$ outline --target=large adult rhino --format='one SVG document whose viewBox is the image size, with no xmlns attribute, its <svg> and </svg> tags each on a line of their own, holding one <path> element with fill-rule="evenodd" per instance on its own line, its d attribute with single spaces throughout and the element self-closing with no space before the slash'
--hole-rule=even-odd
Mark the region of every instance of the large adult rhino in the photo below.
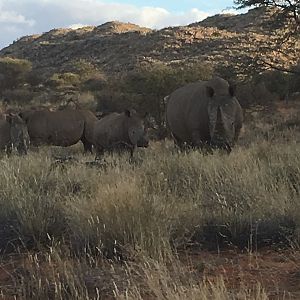
<svg viewBox="0 0 300 300">
<path fill-rule="evenodd" d="M 100 159 L 104 152 L 105 151 L 110 151 L 109 152 L 122 149 L 129 150 L 132 158 L 135 147 L 148 147 L 149 139 L 145 128 L 143 119 L 133 110 L 126 110 L 122 113 L 112 113 L 105 116 L 96 122 L 94 129 L 93 143 L 95 147 L 96 151 L 96 159 Z"/>
<path fill-rule="evenodd" d="M 243 114 L 242 109 L 236 97 L 234 88 L 225 80 L 219 77 L 215 77 L 208 81 L 200 81 L 188 84 L 176 90 L 167 97 L 167 114 L 166 112 L 167 123 L 172 133 L 176 144 L 180 147 L 188 146 L 193 147 L 204 147 L 208 146 L 214 148 L 216 147 L 225 149 L 229 152 L 237 140 L 243 123 Z"/>
<path fill-rule="evenodd" d="M 64 110 L 53 111 L 47 110 L 30 110 L 21 112 L 20 115 L 26 122 L 30 138 L 32 145 L 37 146 L 44 144 L 48 145 L 63 146 L 70 146 L 76 144 L 79 140 L 83 143 L 85 152 L 89 151 L 92 152 L 92 147 L 93 129 L 94 123 L 99 119 L 89 110 L 66 109 Z"/>
<path fill-rule="evenodd" d="M 6 150 L 7 155 L 10 155 L 12 151 L 12 148 L 16 148 L 20 155 L 27 154 L 28 149 L 29 145 L 29 137 L 26 124 L 17 114 L 10 114 L 6 115 L 0 115 L 0 147 L 1 151 Z"/>
</svg>

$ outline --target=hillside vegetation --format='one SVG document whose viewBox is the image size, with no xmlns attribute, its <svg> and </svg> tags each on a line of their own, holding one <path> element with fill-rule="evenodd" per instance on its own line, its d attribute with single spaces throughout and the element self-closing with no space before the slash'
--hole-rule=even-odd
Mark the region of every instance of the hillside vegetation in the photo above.
<svg viewBox="0 0 300 300">
<path fill-rule="evenodd" d="M 249 68 L 256 67 L 253 60 L 256 50 L 260 42 L 271 42 L 263 25 L 272 17 L 272 10 L 265 8 L 255 8 L 245 14 L 237 15 L 218 15 L 210 17 L 203 21 L 186 26 L 165 28 L 160 30 L 152 30 L 135 25 L 116 22 L 111 22 L 95 27 L 85 27 L 74 30 L 70 29 L 55 29 L 43 34 L 24 37 L 14 43 L 8 47 L 1 50 L 0 56 L 9 56 L 26 59 L 32 62 L 34 68 L 43 72 L 43 76 L 48 76 L 55 73 L 73 72 L 73 63 L 83 59 L 108 73 L 129 71 L 142 62 L 158 62 L 182 64 L 187 62 L 200 61 L 209 62 L 218 67 L 230 66 L 231 72 L 236 75 L 249 76 Z M 293 65 L 294 61 L 284 61 L 284 51 L 288 51 L 291 58 L 299 59 L 299 43 L 294 47 L 287 47 L 281 50 L 283 56 L 277 56 L 278 64 L 282 64 L 287 67 Z M 271 48 L 269 56 L 274 55 Z"/>
<path fill-rule="evenodd" d="M 43 34 L 24 37 L 0 51 L 0 98 L 5 105 L 19 107 L 40 105 L 55 108 L 66 105 L 69 100 L 75 101 L 78 105 L 100 113 L 114 111 L 119 111 L 130 107 L 143 112 L 149 112 L 160 132 L 159 137 L 165 137 L 164 119 L 165 103 L 163 99 L 177 88 L 189 82 L 208 79 L 217 74 L 233 83 L 237 84 L 237 96 L 244 108 L 257 104 L 266 105 L 281 100 L 295 100 L 299 98 L 300 76 L 296 74 L 274 70 L 261 63 L 262 53 L 265 63 L 272 62 L 275 66 L 297 72 L 299 68 L 299 58 L 300 48 L 298 39 L 283 44 L 278 51 L 274 51 L 274 44 L 277 39 L 278 30 L 272 36 L 272 8 L 255 8 L 245 14 L 235 15 L 226 14 L 210 17 L 201 22 L 186 26 L 165 28 L 160 30 L 152 30 L 135 25 L 116 22 L 111 22 L 95 27 L 85 27 L 78 29 L 55 29 Z"/>
</svg>

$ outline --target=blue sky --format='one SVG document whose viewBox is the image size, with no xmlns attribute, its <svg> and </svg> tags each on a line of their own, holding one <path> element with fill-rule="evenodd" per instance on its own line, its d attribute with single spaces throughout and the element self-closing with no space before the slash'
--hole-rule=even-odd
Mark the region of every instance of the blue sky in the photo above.
<svg viewBox="0 0 300 300">
<path fill-rule="evenodd" d="M 146 1 L 138 0 L 0 0 L 0 48 L 7 46 L 22 36 L 46 32 L 54 28 L 60 28 L 65 27 L 76 28 L 88 25 L 92 25 L 96 26 L 109 21 L 131 22 L 143 26 L 158 29 L 169 26 L 185 25 L 202 20 L 211 15 L 224 12 L 233 6 L 233 0 L 184 0 L 180 1 L 176 0 L 150 0 Z"/>
<path fill-rule="evenodd" d="M 174 12 L 181 12 L 186 11 L 192 8 L 198 8 L 198 9 L 214 13 L 215 12 L 219 12 L 223 9 L 234 6 L 233 1 L 229 0 L 184 0 L 180 1 L 176 0 L 173 1 L 169 0 L 150 0 L 146 1 L 140 0 L 120 0 L 119 3 L 130 3 L 134 5 L 142 7 L 142 6 L 146 6 L 161 7 Z M 106 1 L 112 3 L 117 1 Z"/>
</svg>

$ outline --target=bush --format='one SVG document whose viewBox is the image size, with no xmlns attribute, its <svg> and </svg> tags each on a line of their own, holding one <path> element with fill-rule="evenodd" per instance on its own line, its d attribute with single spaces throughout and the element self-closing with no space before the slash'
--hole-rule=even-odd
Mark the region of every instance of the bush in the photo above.
<svg viewBox="0 0 300 300">
<path fill-rule="evenodd" d="M 290 78 L 290 74 L 278 71 L 267 71 L 253 79 L 255 84 L 263 82 L 268 90 L 272 93 L 277 94 L 280 98 L 281 99 L 285 99 L 285 98 L 289 91 L 290 87 L 289 88 Z"/>
<path fill-rule="evenodd" d="M 1 58 L 0 59 L 0 75 L 1 73 L 0 80 L 0 88 L 3 89 L 8 89 L 15 88 L 25 81 L 25 78 L 27 74 L 31 71 L 32 67 L 31 62 L 27 60 L 22 59 L 18 59 L 7 57 L 3 57 Z"/>
<path fill-rule="evenodd" d="M 29 89 L 24 87 L 25 88 L 21 88 L 10 90 L 4 90 L 2 93 L 3 98 L 10 104 L 25 105 L 31 102 L 33 99 L 35 95 L 36 94 Z"/>
<path fill-rule="evenodd" d="M 258 83 L 250 82 L 239 84 L 237 86 L 237 90 L 236 95 L 240 103 L 243 108 L 247 108 L 251 106 L 259 104 L 260 105 L 268 105 L 274 103 L 279 100 L 279 95 L 273 92 L 273 93 L 268 90 L 264 81 L 260 82 L 256 82 Z"/>
<path fill-rule="evenodd" d="M 98 76 L 96 75 L 99 74 L 99 71 L 97 67 L 90 62 L 86 60 L 82 59 L 78 59 L 80 60 L 73 61 L 72 60 L 66 68 L 68 71 L 69 72 L 77 74 L 80 78 L 81 82 L 83 82 L 94 76 Z"/>
<path fill-rule="evenodd" d="M 78 85 L 80 81 L 80 79 L 79 75 L 73 73 L 67 72 L 69 73 L 55 73 L 48 79 L 47 84 L 52 87 L 65 86 L 73 85 L 74 86 Z"/>
<path fill-rule="evenodd" d="M 25 78 L 25 82 L 29 84 L 33 87 L 35 87 L 39 85 L 39 84 L 43 84 L 45 80 L 44 75 L 45 74 L 41 71 L 32 70 L 26 74 Z"/>
<path fill-rule="evenodd" d="M 140 101 L 134 103 L 137 110 L 149 113 L 155 120 L 159 132 L 165 132 L 166 125 L 165 122 L 165 115 L 166 105 L 164 98 L 179 87 L 191 82 L 199 80 L 208 80 L 212 75 L 212 70 L 210 66 L 202 62 L 195 62 L 183 66 L 171 65 L 166 65 L 162 63 L 157 63 L 149 65 L 142 65 L 137 67 L 134 71 L 127 73 L 123 80 L 123 90 L 124 90 Z"/>
<path fill-rule="evenodd" d="M 107 81 L 104 75 L 100 73 L 92 75 L 90 77 L 85 80 L 82 84 L 82 88 L 83 90 L 94 91 L 100 91 L 106 87 Z"/>
</svg>

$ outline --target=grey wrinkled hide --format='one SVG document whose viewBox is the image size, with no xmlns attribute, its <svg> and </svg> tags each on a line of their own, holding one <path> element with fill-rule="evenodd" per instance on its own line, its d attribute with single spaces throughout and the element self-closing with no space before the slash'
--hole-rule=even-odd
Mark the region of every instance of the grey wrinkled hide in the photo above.
<svg viewBox="0 0 300 300">
<path fill-rule="evenodd" d="M 138 116 L 135 111 L 127 111 L 123 113 L 112 113 L 104 117 L 98 121 L 95 125 L 94 130 L 94 134 L 93 143 L 96 149 L 96 158 L 99 158 L 103 155 L 104 151 L 108 151 L 123 150 L 125 149 L 130 151 L 132 157 L 134 149 L 137 147 L 148 147 L 149 141 L 146 131 L 144 127 L 143 119 Z"/>
<path fill-rule="evenodd" d="M 24 111 L 20 113 L 21 117 L 26 121 L 31 142 L 35 146 L 46 145 L 65 146 L 63 147 L 74 145 L 81 140 L 84 146 L 84 150 L 92 152 L 92 141 L 94 124 L 98 119 L 92 112 L 87 110 L 65 109 L 66 110 L 52 111 L 47 110 L 29 111 Z"/>
<path fill-rule="evenodd" d="M 26 155 L 27 153 L 30 141 L 29 136 L 27 129 L 26 123 L 17 115 L 9 115 L 4 119 L 0 119 L 0 147 L 2 151 L 6 149 L 7 155 L 11 154 L 12 149 L 15 148 L 20 155 Z"/>
<path fill-rule="evenodd" d="M 181 147 L 187 146 L 196 147 L 202 147 L 207 146 L 227 149 L 229 153 L 237 140 L 243 123 L 243 114 L 242 109 L 237 99 L 234 94 L 234 90 L 227 81 L 219 77 L 216 77 L 209 81 L 200 81 L 188 84 L 176 90 L 167 97 L 167 114 L 166 112 L 167 123 L 171 131 L 177 145 Z"/>
</svg>

